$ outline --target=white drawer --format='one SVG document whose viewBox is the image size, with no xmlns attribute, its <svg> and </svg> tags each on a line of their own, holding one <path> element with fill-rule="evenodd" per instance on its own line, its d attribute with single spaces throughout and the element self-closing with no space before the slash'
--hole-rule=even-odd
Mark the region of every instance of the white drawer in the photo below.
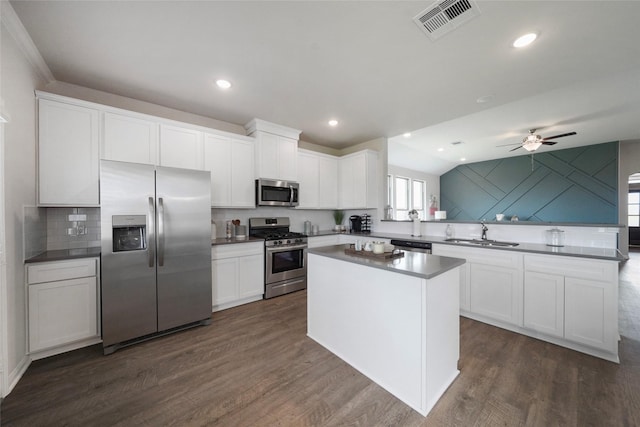
<svg viewBox="0 0 640 427">
<path fill-rule="evenodd" d="M 264 255 L 264 241 L 257 241 L 257 242 L 216 245 L 212 246 L 212 260 L 238 257 L 254 255 Z"/>
<path fill-rule="evenodd" d="M 525 270 L 561 275 L 568 277 L 579 278 L 602 281 L 610 281 L 614 280 L 617 273 L 617 263 L 615 262 L 593 259 L 559 256 L 529 255 L 528 253 L 525 257 Z"/>
<path fill-rule="evenodd" d="M 455 245 L 434 244 L 432 248 L 432 254 L 465 259 L 469 263 L 473 263 L 514 268 L 521 268 L 522 264 L 522 253 L 505 250 L 494 249 L 490 249 L 482 247 L 454 246 Z"/>
<path fill-rule="evenodd" d="M 85 258 L 81 259 L 46 262 L 27 264 L 27 283 L 31 284 L 56 281 L 77 278 L 96 276 L 97 270 L 97 258 Z"/>
</svg>

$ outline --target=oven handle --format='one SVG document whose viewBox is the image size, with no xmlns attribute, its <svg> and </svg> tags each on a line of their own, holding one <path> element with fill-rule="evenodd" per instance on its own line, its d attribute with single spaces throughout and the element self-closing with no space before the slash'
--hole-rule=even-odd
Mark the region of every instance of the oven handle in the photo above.
<svg viewBox="0 0 640 427">
<path fill-rule="evenodd" d="M 306 244 L 295 245 L 289 246 L 269 247 L 266 248 L 267 252 L 282 252 L 291 250 L 304 249 L 305 249 L 309 246 L 305 243 Z"/>
</svg>

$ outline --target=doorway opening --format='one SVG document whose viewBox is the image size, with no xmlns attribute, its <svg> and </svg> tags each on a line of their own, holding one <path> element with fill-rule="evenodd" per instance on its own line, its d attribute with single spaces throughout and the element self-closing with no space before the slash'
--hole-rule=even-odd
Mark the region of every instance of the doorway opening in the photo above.
<svg viewBox="0 0 640 427">
<path fill-rule="evenodd" d="M 629 248 L 640 248 L 640 172 L 629 176 L 628 205 L 627 215 L 628 214 L 627 222 L 629 233 Z"/>
</svg>

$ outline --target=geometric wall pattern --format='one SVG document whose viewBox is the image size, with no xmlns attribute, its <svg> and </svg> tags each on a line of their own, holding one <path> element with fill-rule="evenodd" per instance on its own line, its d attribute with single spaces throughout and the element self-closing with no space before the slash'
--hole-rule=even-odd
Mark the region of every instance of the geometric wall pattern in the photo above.
<svg viewBox="0 0 640 427">
<path fill-rule="evenodd" d="M 521 221 L 618 224 L 618 141 L 602 144 L 534 154 L 532 172 L 531 155 L 499 159 L 457 166 L 440 177 L 441 209 L 447 211 L 448 219 L 463 220 L 494 220 L 497 213 L 504 213 L 507 220 L 516 214 Z"/>
</svg>

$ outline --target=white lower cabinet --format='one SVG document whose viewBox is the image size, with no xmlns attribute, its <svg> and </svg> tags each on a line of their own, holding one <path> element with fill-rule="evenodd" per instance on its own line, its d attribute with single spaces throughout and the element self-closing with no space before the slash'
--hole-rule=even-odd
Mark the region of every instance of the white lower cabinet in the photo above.
<svg viewBox="0 0 640 427">
<path fill-rule="evenodd" d="M 510 324 L 522 326 L 522 270 L 516 266 L 510 267 L 470 262 L 470 312 Z"/>
<path fill-rule="evenodd" d="M 461 268 L 460 297 L 461 307 L 461 314 L 480 320 L 492 320 L 497 321 L 499 325 L 507 325 L 522 326 L 522 304 L 523 288 L 522 265 L 522 254 L 518 253 L 482 248 L 472 248 L 434 244 L 432 251 L 434 255 L 445 256 L 466 259 L 467 263 Z"/>
<path fill-rule="evenodd" d="M 565 338 L 578 343 L 606 350 L 617 350 L 618 336 L 618 325 L 617 294 L 609 283 L 577 278 L 565 277 Z"/>
<path fill-rule="evenodd" d="M 255 242 L 239 243 L 223 245 L 216 245 L 212 247 L 212 311 L 217 311 L 262 299 L 264 292 L 264 241 Z"/>
<path fill-rule="evenodd" d="M 618 329 L 618 271 L 616 262 L 557 256 L 525 255 L 525 327 L 534 331 L 561 338 L 570 342 L 602 350 L 617 355 Z"/>
<path fill-rule="evenodd" d="M 433 244 L 433 254 L 467 259 L 467 263 L 460 270 L 460 312 L 463 316 L 504 328 L 618 363 L 618 261 L 566 256 L 547 255 L 481 248 L 470 248 L 451 245 Z"/>
<path fill-rule="evenodd" d="M 525 271 L 524 286 L 524 327 L 538 332 L 557 337 L 564 337 L 564 332 L 565 289 L 564 280 L 564 276 L 534 271 Z"/>
<path fill-rule="evenodd" d="M 88 258 L 87 259 L 56 261 L 28 264 L 26 268 L 28 305 L 29 352 L 33 360 L 100 342 L 99 279 L 99 258 Z"/>
</svg>

